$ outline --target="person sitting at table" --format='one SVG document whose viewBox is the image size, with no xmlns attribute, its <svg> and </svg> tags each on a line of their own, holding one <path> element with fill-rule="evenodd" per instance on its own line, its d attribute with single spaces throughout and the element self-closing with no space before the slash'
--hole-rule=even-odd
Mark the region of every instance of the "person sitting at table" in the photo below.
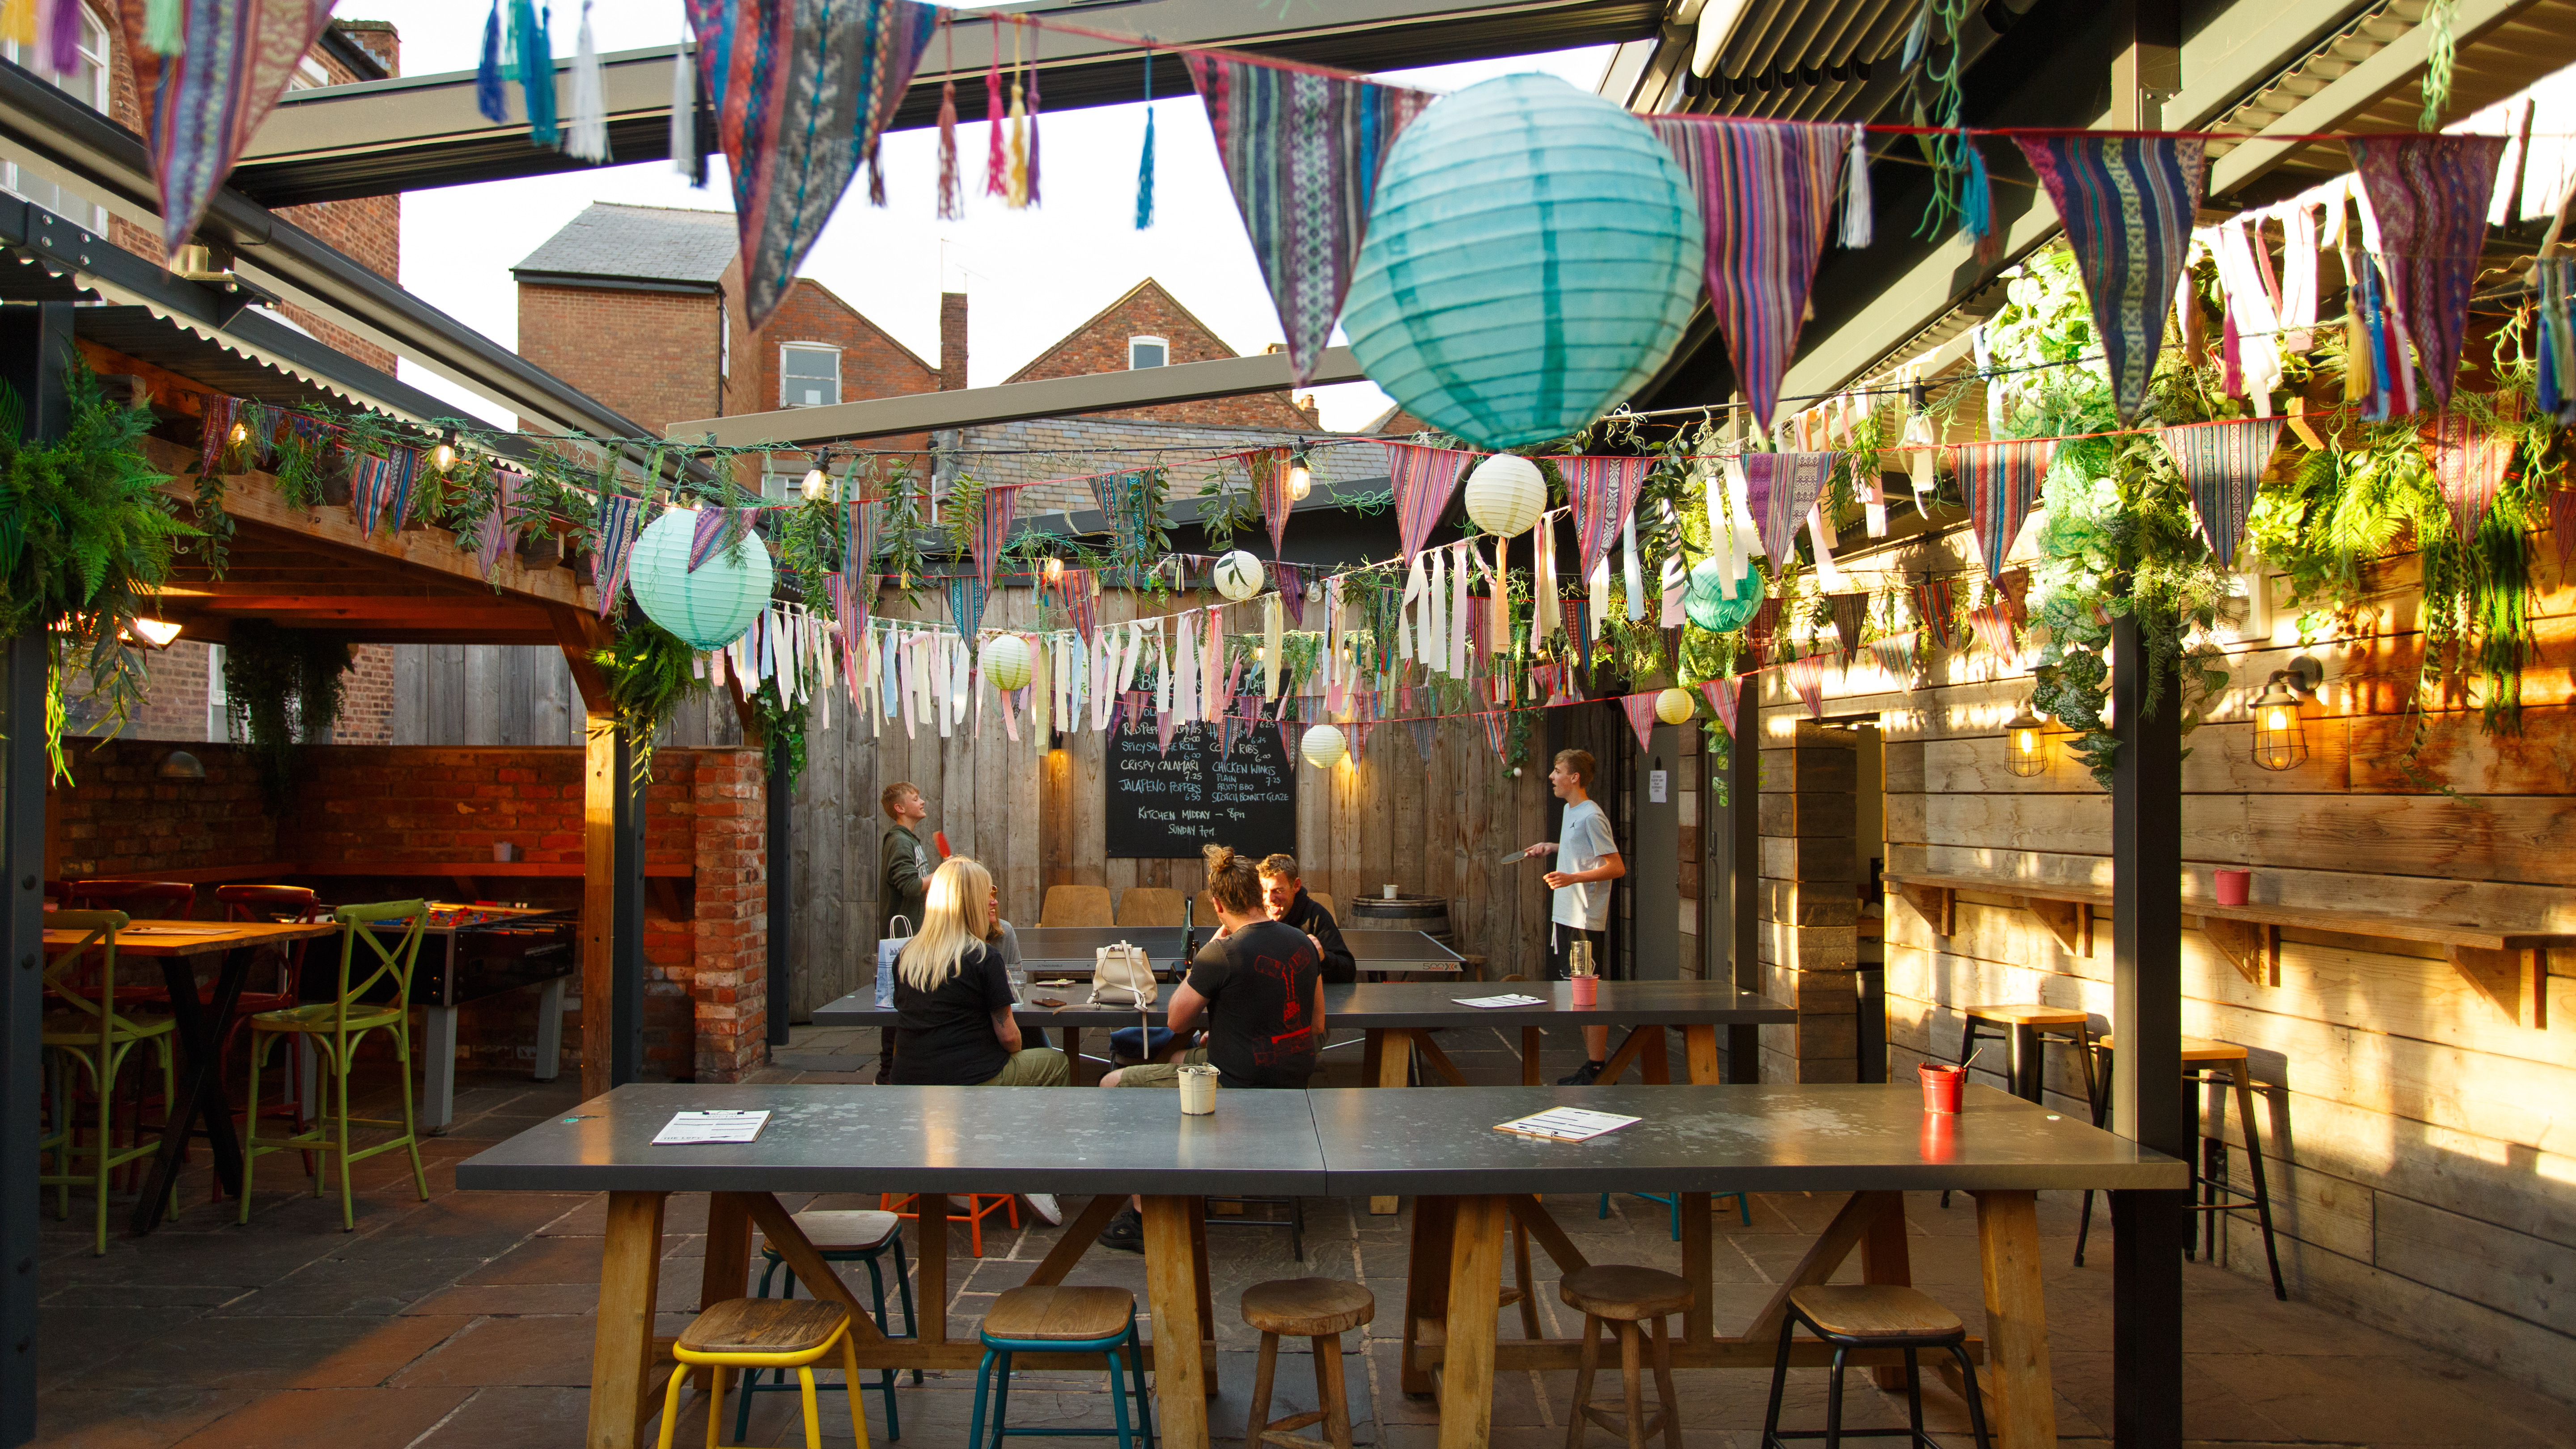
<svg viewBox="0 0 2576 1449">
<path fill-rule="evenodd" d="M 1208 885 L 1219 919 L 1219 932 L 1195 955 L 1186 979 L 1174 989 L 1166 1024 L 1177 1035 L 1205 1020 L 1208 1040 L 1204 1046 L 1174 1050 L 1171 1059 L 1117 1069 L 1103 1077 L 1102 1087 L 1175 1087 L 1181 1066 L 1215 1066 L 1220 1087 L 1239 1089 L 1303 1089 L 1314 1070 L 1325 1032 L 1322 960 L 1314 941 L 1294 927 L 1267 917 L 1261 880 L 1254 863 L 1225 846 L 1207 846 Z M 1099 1241 L 1114 1248 L 1143 1251 L 1143 1224 L 1133 1201 L 1105 1229 Z"/>
<path fill-rule="evenodd" d="M 1273 853 L 1262 860 L 1257 867 L 1263 890 L 1265 910 L 1269 918 L 1304 932 L 1315 945 L 1321 958 L 1323 980 L 1333 985 L 1356 982 L 1356 963 L 1332 914 L 1303 889 L 1298 862 L 1286 853 Z"/>
<path fill-rule="evenodd" d="M 1066 1086 L 1071 1080 L 1069 1060 L 1051 1047 L 1023 1049 L 1002 952 L 988 942 L 994 893 L 989 871 L 968 856 L 954 856 L 936 870 L 928 885 L 921 928 L 900 953 L 896 967 L 897 1046 L 892 1076 L 896 1085 Z"/>
</svg>

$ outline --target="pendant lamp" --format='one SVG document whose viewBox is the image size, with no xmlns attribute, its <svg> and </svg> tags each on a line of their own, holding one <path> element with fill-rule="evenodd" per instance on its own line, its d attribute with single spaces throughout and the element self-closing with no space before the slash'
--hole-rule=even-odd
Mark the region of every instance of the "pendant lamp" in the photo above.
<svg viewBox="0 0 2576 1449">
<path fill-rule="evenodd" d="M 745 537 L 738 548 L 720 548 L 693 572 L 687 566 L 697 518 L 694 512 L 670 508 L 647 526 L 633 548 L 628 584 L 638 604 L 653 621 L 700 652 L 720 648 L 740 637 L 769 601 L 775 576 L 765 544 L 756 536 Z"/>
<path fill-rule="evenodd" d="M 1764 596 L 1764 578 L 1758 569 L 1748 568 L 1742 580 L 1731 582 L 1726 579 L 1724 566 L 1713 558 L 1696 565 L 1689 574 L 1684 597 L 1685 614 L 1690 623 L 1710 633 L 1723 633 L 1743 626 L 1759 609 Z"/>
</svg>

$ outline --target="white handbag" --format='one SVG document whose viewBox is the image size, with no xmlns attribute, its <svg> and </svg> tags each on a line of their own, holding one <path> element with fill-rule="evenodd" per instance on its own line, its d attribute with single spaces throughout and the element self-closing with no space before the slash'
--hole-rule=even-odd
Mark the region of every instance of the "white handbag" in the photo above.
<svg viewBox="0 0 2576 1449">
<path fill-rule="evenodd" d="M 1144 949 L 1131 943 L 1122 941 L 1096 949 L 1090 1006 L 1146 1008 L 1155 1003 L 1159 987 Z"/>
<path fill-rule="evenodd" d="M 900 937 L 889 936 L 880 940 L 877 947 L 876 1004 L 879 1008 L 892 1009 L 896 966 L 902 950 L 909 944 L 913 928 L 908 918 L 898 915 L 889 920 L 889 930 L 900 926 L 906 933 Z"/>
</svg>

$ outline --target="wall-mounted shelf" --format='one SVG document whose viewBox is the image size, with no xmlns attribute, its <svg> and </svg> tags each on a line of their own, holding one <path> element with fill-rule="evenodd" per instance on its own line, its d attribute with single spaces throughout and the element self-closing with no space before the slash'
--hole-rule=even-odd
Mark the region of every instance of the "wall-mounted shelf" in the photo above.
<svg viewBox="0 0 2576 1449">
<path fill-rule="evenodd" d="M 2455 969 L 2511 1019 L 2532 1030 L 2546 1027 L 2546 949 L 2576 947 L 2576 934 L 2499 931 L 2474 924 L 2340 909 L 2331 910 L 2264 904 L 2229 906 L 2195 899 L 2184 903 L 2184 921 L 2196 925 L 2250 984 L 2278 986 L 2281 929 L 2289 927 L 2442 946 Z M 2002 878 L 1920 873 L 1884 876 L 1886 889 L 1910 902 L 1939 936 L 1953 934 L 1958 891 L 2003 895 L 2041 921 L 2073 954 L 2089 956 L 2093 948 L 2092 907 L 2111 907 L 2113 894 L 2107 887 Z"/>
</svg>

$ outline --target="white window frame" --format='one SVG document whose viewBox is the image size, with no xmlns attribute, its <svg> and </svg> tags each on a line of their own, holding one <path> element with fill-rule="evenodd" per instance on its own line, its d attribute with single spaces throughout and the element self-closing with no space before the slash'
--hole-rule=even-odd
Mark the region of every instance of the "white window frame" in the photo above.
<svg viewBox="0 0 2576 1449">
<path fill-rule="evenodd" d="M 1140 366 L 1145 367 L 1171 365 L 1171 350 L 1168 338 L 1141 334 L 1129 336 L 1128 343 L 1128 370 L 1140 370 Z M 1140 365 L 1137 360 L 1137 349 L 1141 346 L 1150 346 L 1160 349 L 1162 360 L 1157 363 Z"/>
<path fill-rule="evenodd" d="M 207 689 L 207 719 L 204 737 L 209 742 L 228 742 L 230 738 L 229 701 L 224 671 L 227 647 L 221 643 L 210 643 L 206 645 Z"/>
<path fill-rule="evenodd" d="M 836 345 L 818 342 L 800 341 L 779 344 L 779 394 L 781 407 L 797 407 L 835 404 L 841 400 L 843 379 L 840 363 L 843 349 Z M 787 364 L 789 356 L 796 353 L 828 355 L 832 365 L 832 392 L 823 404 L 808 404 L 791 399 L 788 392 L 790 382 Z"/>
<path fill-rule="evenodd" d="M 84 6 L 81 10 L 82 34 L 79 50 L 82 57 L 96 68 L 90 94 L 84 95 L 64 83 L 65 78 L 35 63 L 32 45 L 24 45 L 13 39 L 0 41 L 0 55 L 30 71 L 102 115 L 110 113 L 110 68 L 112 57 L 107 32 L 102 22 Z M 81 206 L 76 214 L 69 204 L 76 198 L 84 204 L 88 199 L 72 188 L 58 187 L 56 201 L 66 219 L 102 235 L 108 226 L 106 209 L 92 202 Z M 36 200 L 24 189 L 30 180 L 41 182 L 43 178 L 22 178 L 21 169 L 16 162 L 0 162 L 0 190 Z"/>
</svg>

